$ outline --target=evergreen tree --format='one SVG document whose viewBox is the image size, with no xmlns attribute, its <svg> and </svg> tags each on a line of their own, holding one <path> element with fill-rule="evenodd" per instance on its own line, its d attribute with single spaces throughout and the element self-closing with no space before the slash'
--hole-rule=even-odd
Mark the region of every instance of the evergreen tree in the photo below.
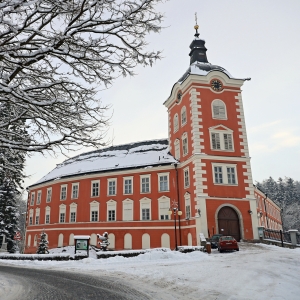
<svg viewBox="0 0 300 300">
<path fill-rule="evenodd" d="M 38 254 L 44 254 L 49 253 L 48 248 L 48 242 L 46 234 L 43 230 L 42 233 L 40 235 L 39 241 L 38 248 L 36 252 Z"/>
<path fill-rule="evenodd" d="M 17 202 L 20 194 L 20 190 L 22 190 L 22 185 L 24 177 L 23 172 L 25 157 L 24 152 L 12 149 L 8 149 L 0 148 L 0 234 L 5 234 L 7 242 L 7 250 L 10 252 L 15 252 L 17 248 L 14 239 L 15 234 L 19 230 L 18 226 L 19 216 L 18 206 Z M 14 140 L 18 140 L 20 134 L 24 136 L 26 135 L 26 131 L 23 122 L 21 121 L 13 125 L 6 124 L 8 128 L 15 132 Z M 6 104 L 0 103 L 0 119 L 5 119 L 10 114 L 11 108 Z"/>
<path fill-rule="evenodd" d="M 18 222 L 19 214 L 16 205 L 16 197 L 17 191 L 14 184 L 13 180 L 5 177 L 3 181 L 3 178 L 0 183 L 0 234 L 5 234 L 7 243 L 7 250 L 12 253 L 16 252 L 17 249 L 16 244 L 14 237 L 16 233 L 19 229 L 18 226 Z"/>
</svg>

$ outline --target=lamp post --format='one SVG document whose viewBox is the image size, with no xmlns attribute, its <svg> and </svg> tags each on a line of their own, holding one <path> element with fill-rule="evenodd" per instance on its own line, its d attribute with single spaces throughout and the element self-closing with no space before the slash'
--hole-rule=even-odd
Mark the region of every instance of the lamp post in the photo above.
<svg viewBox="0 0 300 300">
<path fill-rule="evenodd" d="M 174 225 L 175 241 L 175 248 L 176 252 L 178 249 L 177 242 L 177 238 L 176 221 L 176 215 L 180 216 L 182 215 L 182 211 L 179 210 L 177 206 L 177 203 L 173 202 L 173 206 L 169 209 L 169 215 L 173 215 L 172 214 L 173 211 L 174 219 Z"/>
</svg>

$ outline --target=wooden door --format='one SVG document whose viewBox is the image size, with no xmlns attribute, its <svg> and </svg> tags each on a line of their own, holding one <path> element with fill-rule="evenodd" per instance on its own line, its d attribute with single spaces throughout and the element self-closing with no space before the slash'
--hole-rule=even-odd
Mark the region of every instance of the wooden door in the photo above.
<svg viewBox="0 0 300 300">
<path fill-rule="evenodd" d="M 237 241 L 240 241 L 240 230 L 239 219 L 237 213 L 230 207 L 224 206 L 226 207 L 221 208 L 218 214 L 218 226 L 219 232 L 220 234 L 233 236 Z"/>
</svg>

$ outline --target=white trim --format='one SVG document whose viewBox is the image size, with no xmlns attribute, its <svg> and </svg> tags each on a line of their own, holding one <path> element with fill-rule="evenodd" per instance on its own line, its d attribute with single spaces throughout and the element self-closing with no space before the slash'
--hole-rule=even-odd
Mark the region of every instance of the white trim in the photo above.
<svg viewBox="0 0 300 300">
<path fill-rule="evenodd" d="M 40 205 L 41 204 L 42 194 L 42 190 L 38 190 L 37 192 L 37 196 L 36 205 Z"/>
<path fill-rule="evenodd" d="M 116 212 L 117 204 L 116 206 L 117 202 L 114 200 L 111 199 L 106 202 L 107 210 L 107 222 L 113 222 L 117 220 L 117 210 Z M 109 220 L 109 211 L 113 211 L 113 210 L 115 211 L 114 220 Z"/>
<path fill-rule="evenodd" d="M 173 118 L 173 131 L 174 133 L 178 131 L 179 129 L 179 118 L 177 113 L 176 112 Z"/>
<path fill-rule="evenodd" d="M 181 127 L 185 126 L 187 123 L 187 111 L 186 106 L 182 106 L 181 111 Z M 182 116 L 185 111 L 185 122 L 183 122 L 183 120 Z"/>
<path fill-rule="evenodd" d="M 224 101 L 220 99 L 214 99 L 211 103 L 211 108 L 212 118 L 214 119 L 227 120 L 228 118 L 227 114 L 227 110 L 226 105 Z M 224 108 L 225 116 L 224 118 L 221 117 L 217 117 L 214 115 L 214 111 L 213 107 L 215 102 L 221 102 L 223 104 Z"/>
<path fill-rule="evenodd" d="M 184 168 L 183 171 L 184 187 L 185 189 L 190 187 L 191 183 L 190 177 L 189 166 L 188 166 Z M 186 178 L 185 174 L 186 176 L 186 172 L 187 170 L 188 178 L 188 185 L 186 185 Z"/>
<path fill-rule="evenodd" d="M 97 180 L 91 180 L 91 192 L 90 197 L 92 198 L 96 198 L 100 196 L 100 181 L 99 179 Z M 93 185 L 94 183 L 98 183 L 98 195 L 93 196 Z"/>
<path fill-rule="evenodd" d="M 48 187 L 47 189 L 46 198 L 46 203 L 50 203 L 52 199 L 52 187 Z M 49 198 L 50 198 L 48 202 L 48 195 L 48 194 L 50 190 L 50 197 Z"/>
<path fill-rule="evenodd" d="M 79 198 L 79 182 L 75 182 L 77 183 L 72 183 L 71 195 L 71 199 L 78 199 Z M 77 197 L 73 197 L 73 190 L 76 185 L 78 187 L 77 190 Z"/>
<path fill-rule="evenodd" d="M 108 178 L 107 181 L 107 196 L 116 196 L 117 194 L 117 178 Z M 115 184 L 115 192 L 114 194 L 110 194 L 109 191 L 109 184 L 110 182 L 114 182 Z"/>
<path fill-rule="evenodd" d="M 147 194 L 151 193 L 151 174 L 146 174 L 144 175 L 140 175 L 140 194 Z M 149 180 L 149 191 L 147 192 L 143 192 L 142 189 L 142 179 L 144 178 L 148 178 Z"/>
<path fill-rule="evenodd" d="M 146 197 L 143 197 L 143 198 L 139 200 L 140 204 L 140 221 L 144 221 L 143 222 L 152 220 L 152 214 L 151 203 L 151 199 Z M 149 218 L 149 220 L 143 220 L 142 217 L 142 209 L 149 209 L 150 220 Z"/>
<path fill-rule="evenodd" d="M 94 200 L 95 201 L 90 202 L 90 222 L 99 222 L 100 214 L 100 204 L 99 202 Z M 96 221 L 92 221 L 92 211 L 97 211 L 97 219 Z"/>
<path fill-rule="evenodd" d="M 171 219 L 169 214 L 168 213 L 171 206 L 170 202 L 170 198 L 166 196 L 160 196 L 162 197 L 158 198 L 158 219 L 162 221 L 163 220 L 169 221 Z M 165 207 L 163 208 L 161 207 L 162 203 L 166 203 Z M 164 217 L 162 220 L 161 216 L 165 216 Z"/>
<path fill-rule="evenodd" d="M 133 221 L 134 216 L 133 205 L 134 201 L 131 199 L 128 198 L 122 201 L 122 220 L 125 221 Z M 125 208 L 126 204 L 131 206 L 130 218 L 126 219 L 125 218 Z"/>
<path fill-rule="evenodd" d="M 158 191 L 161 192 L 166 192 L 170 191 L 170 177 L 169 179 L 170 172 L 166 172 L 162 173 L 157 173 L 158 177 Z M 167 176 L 167 190 L 161 190 L 160 183 L 160 178 L 164 176 Z"/>
<path fill-rule="evenodd" d="M 212 167 L 213 183 L 216 185 L 224 185 L 228 186 L 228 185 L 232 186 L 236 186 L 238 185 L 237 166 L 236 164 L 220 163 L 218 163 L 212 162 Z M 215 172 L 214 167 L 221 167 L 222 169 L 222 183 L 217 183 L 215 179 Z M 228 180 L 227 167 L 232 168 L 234 168 L 235 183 L 228 183 Z"/>
<path fill-rule="evenodd" d="M 67 192 L 68 188 L 67 190 L 67 184 L 63 184 L 61 185 L 60 186 L 60 201 L 64 201 L 67 200 Z M 64 187 L 65 189 L 65 197 L 63 200 L 62 195 L 62 191 Z"/>
<path fill-rule="evenodd" d="M 134 191 L 133 188 L 134 188 L 133 183 L 133 178 L 135 177 L 131 176 L 126 176 L 128 177 L 123 177 L 123 195 L 132 195 Z M 125 193 L 125 180 L 131 180 L 131 193 Z"/>
<path fill-rule="evenodd" d="M 181 139 L 182 141 L 182 149 L 183 157 L 187 156 L 189 152 L 188 141 L 188 136 L 187 132 L 184 132 L 182 135 Z M 185 148 L 184 146 L 185 142 L 184 144 L 184 140 L 186 142 L 186 146 Z M 184 151 L 185 149 L 186 148 L 186 151 Z"/>
</svg>

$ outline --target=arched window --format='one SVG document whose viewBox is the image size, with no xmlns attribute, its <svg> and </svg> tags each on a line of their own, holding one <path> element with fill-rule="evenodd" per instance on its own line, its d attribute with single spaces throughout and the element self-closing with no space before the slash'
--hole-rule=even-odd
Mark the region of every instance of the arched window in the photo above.
<svg viewBox="0 0 300 300">
<path fill-rule="evenodd" d="M 97 244 L 97 236 L 94 232 L 92 235 L 91 233 L 90 240 L 90 244 L 94 246 L 98 245 Z"/>
<path fill-rule="evenodd" d="M 170 248 L 170 236 L 168 234 L 164 233 L 163 235 L 162 233 L 161 240 L 161 247 L 166 248 Z"/>
<path fill-rule="evenodd" d="M 222 100 L 214 100 L 212 103 L 212 117 L 215 119 L 227 119 L 226 105 L 225 104 Z"/>
<path fill-rule="evenodd" d="M 184 133 L 182 137 L 182 142 L 183 156 L 187 155 L 188 153 L 188 142 L 187 133 Z"/>
<path fill-rule="evenodd" d="M 108 240 L 110 244 L 108 247 L 110 249 L 115 249 L 115 235 L 112 233 L 111 232 L 108 236 Z"/>
<path fill-rule="evenodd" d="M 178 131 L 179 127 L 178 116 L 178 114 L 175 114 L 173 122 L 174 124 L 174 132 Z"/>
<path fill-rule="evenodd" d="M 142 249 L 149 249 L 150 247 L 150 235 L 147 233 L 146 233 L 142 235 Z"/>
<path fill-rule="evenodd" d="M 69 237 L 69 246 L 74 246 L 74 235 L 72 232 Z"/>
<path fill-rule="evenodd" d="M 29 248 L 31 245 L 31 236 L 29 233 L 28 238 L 27 244 Z"/>
<path fill-rule="evenodd" d="M 187 122 L 186 108 L 184 105 L 181 110 L 181 126 L 185 125 Z"/>
<path fill-rule="evenodd" d="M 188 246 L 192 246 L 192 234 L 190 233 L 189 232 L 187 237 L 188 241 Z"/>
<path fill-rule="evenodd" d="M 63 247 L 63 241 L 64 237 L 62 233 L 60 235 L 59 233 L 58 242 L 58 247 Z"/>
<path fill-rule="evenodd" d="M 34 238 L 34 246 L 37 246 L 37 235 L 35 235 Z"/>
<path fill-rule="evenodd" d="M 131 234 L 127 233 L 126 233 L 124 237 L 124 249 L 132 249 L 132 238 Z"/>
</svg>

